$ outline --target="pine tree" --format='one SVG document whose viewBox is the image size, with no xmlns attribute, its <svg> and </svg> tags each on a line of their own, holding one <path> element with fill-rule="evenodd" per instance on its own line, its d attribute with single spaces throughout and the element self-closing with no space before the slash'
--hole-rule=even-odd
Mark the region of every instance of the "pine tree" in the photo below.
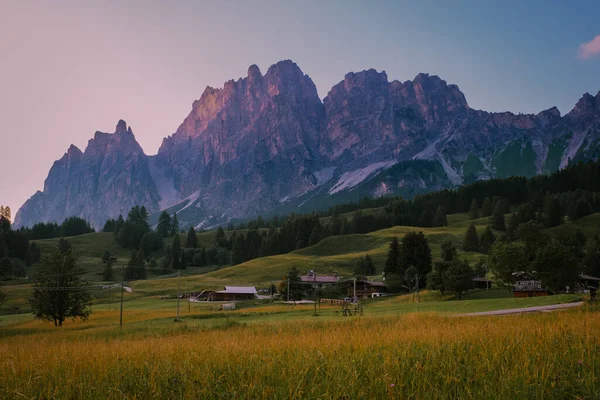
<svg viewBox="0 0 600 400">
<path fill-rule="evenodd" d="M 502 205 L 499 200 L 494 208 L 494 210 L 491 219 L 491 225 L 492 229 L 497 230 L 504 231 L 506 228 L 504 214 L 503 205 Z"/>
<path fill-rule="evenodd" d="M 448 224 L 447 219 L 446 208 L 440 205 L 437 209 L 436 213 L 433 220 L 433 226 L 436 227 L 440 227 L 447 226 Z"/>
<path fill-rule="evenodd" d="M 388 248 L 388 253 L 385 265 L 384 271 L 386 275 L 396 274 L 400 273 L 399 264 L 400 251 L 398 239 L 394 237 Z"/>
<path fill-rule="evenodd" d="M 481 236 L 480 242 L 481 252 L 485 254 L 488 254 L 492 246 L 496 239 L 496 238 L 490 226 L 488 225 L 484 231 Z"/>
<path fill-rule="evenodd" d="M 186 245 L 187 248 L 197 248 L 198 244 L 198 239 L 196 235 L 196 233 L 193 227 L 194 226 L 190 226 L 187 236 Z"/>
<path fill-rule="evenodd" d="M 109 250 L 107 249 L 105 249 L 101 258 L 104 263 L 107 263 L 110 259 L 111 255 Z"/>
<path fill-rule="evenodd" d="M 473 199 L 471 203 L 469 214 L 469 218 L 472 219 L 478 219 L 479 217 L 478 207 L 478 203 L 476 199 Z"/>
<path fill-rule="evenodd" d="M 232 264 L 235 265 L 240 264 L 246 261 L 246 242 L 243 234 L 239 234 L 241 235 L 237 235 L 232 251 Z"/>
<path fill-rule="evenodd" d="M 170 216 L 167 212 L 166 210 L 160 214 L 158 223 L 157 227 L 157 231 L 161 236 L 166 237 L 170 235 L 172 228 L 172 221 Z"/>
<path fill-rule="evenodd" d="M 194 257 L 192 263 L 195 267 L 204 267 L 205 265 L 205 251 L 203 247 L 194 255 Z"/>
<path fill-rule="evenodd" d="M 403 274 L 409 267 L 413 267 L 417 269 L 419 275 L 424 276 L 431 272 L 432 264 L 431 249 L 423 232 L 414 232 L 414 231 L 406 234 L 402 239 L 402 246 L 400 252 L 400 259 L 399 263 L 400 273 Z"/>
<path fill-rule="evenodd" d="M 376 274 L 376 268 L 372 259 L 369 255 L 370 254 L 366 254 L 364 260 L 365 271 L 365 275 L 370 276 L 372 276 Z"/>
<path fill-rule="evenodd" d="M 227 239 L 224 231 L 222 227 L 219 226 L 215 235 L 215 239 L 216 247 L 220 247 L 227 248 L 228 246 Z"/>
<path fill-rule="evenodd" d="M 482 204 L 481 211 L 481 216 L 483 217 L 487 217 L 491 215 L 493 211 L 493 206 L 492 202 L 489 197 L 485 197 Z"/>
<path fill-rule="evenodd" d="M 324 234 L 322 226 L 319 224 L 314 227 L 311 233 L 309 240 L 309 246 L 312 246 L 320 242 L 323 238 Z"/>
<path fill-rule="evenodd" d="M 179 225 L 177 214 L 175 213 L 173 217 L 172 223 L 171 234 L 174 235 L 178 235 L 180 230 Z"/>
<path fill-rule="evenodd" d="M 475 225 L 471 224 L 466 231 L 463 243 L 463 251 L 479 251 L 479 239 L 477 234 Z"/>
<path fill-rule="evenodd" d="M 183 269 L 185 266 L 182 264 L 181 259 L 181 248 L 180 239 L 178 234 L 176 234 L 173 241 L 171 248 L 172 248 L 171 254 L 172 260 L 172 268 L 175 269 Z"/>
<path fill-rule="evenodd" d="M 564 223 L 564 213 L 560 202 L 557 198 L 553 196 L 547 203 L 545 208 L 546 224 L 547 227 L 552 227 L 557 226 Z"/>
<path fill-rule="evenodd" d="M 113 281 L 114 279 L 114 275 L 113 264 L 109 259 L 105 262 L 103 270 L 102 275 L 104 281 Z"/>
</svg>

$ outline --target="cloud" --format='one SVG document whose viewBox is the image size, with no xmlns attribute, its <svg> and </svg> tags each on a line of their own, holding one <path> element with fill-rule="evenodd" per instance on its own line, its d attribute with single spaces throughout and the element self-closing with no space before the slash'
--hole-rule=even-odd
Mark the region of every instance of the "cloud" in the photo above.
<svg viewBox="0 0 600 400">
<path fill-rule="evenodd" d="M 586 60 L 596 56 L 600 55 L 600 35 L 598 35 L 589 42 L 581 44 L 579 47 L 578 56 L 579 59 Z"/>
</svg>

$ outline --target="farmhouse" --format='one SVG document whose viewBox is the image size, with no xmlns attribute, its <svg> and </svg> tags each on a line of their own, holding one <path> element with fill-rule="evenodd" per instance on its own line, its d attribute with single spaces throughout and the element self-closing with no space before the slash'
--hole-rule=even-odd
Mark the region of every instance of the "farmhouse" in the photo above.
<svg viewBox="0 0 600 400">
<path fill-rule="evenodd" d="M 226 286 L 224 290 L 208 293 L 206 297 L 208 301 L 232 301 L 251 300 L 257 298 L 257 292 L 255 287 L 237 286 Z"/>
<path fill-rule="evenodd" d="M 354 289 L 356 289 L 356 297 L 361 298 L 366 298 L 378 296 L 378 294 L 387 293 L 387 288 L 384 281 L 375 281 L 364 279 L 356 279 L 356 287 L 355 284 L 355 279 L 343 281 L 343 285 L 346 287 L 348 296 L 350 297 L 354 297 Z"/>
<path fill-rule="evenodd" d="M 321 289 L 327 287 L 333 286 L 339 284 L 342 278 L 336 275 L 338 274 L 332 275 L 334 276 L 320 275 L 316 274 L 314 271 L 310 270 L 307 274 L 300 276 L 301 284 L 309 285 L 313 288 Z"/>
<path fill-rule="evenodd" d="M 543 287 L 541 281 L 531 280 L 522 280 L 516 282 L 513 287 L 513 293 L 514 297 L 522 298 L 523 297 L 532 297 L 549 296 L 549 290 Z"/>
</svg>

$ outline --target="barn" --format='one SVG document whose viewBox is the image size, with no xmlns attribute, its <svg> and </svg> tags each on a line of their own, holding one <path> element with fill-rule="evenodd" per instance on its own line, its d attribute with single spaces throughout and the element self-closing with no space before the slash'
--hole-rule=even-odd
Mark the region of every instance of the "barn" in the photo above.
<svg viewBox="0 0 600 400">
<path fill-rule="evenodd" d="M 255 287 L 241 286 L 225 286 L 225 289 L 220 291 L 216 291 L 209 295 L 208 299 L 211 301 L 231 301 L 252 300 L 257 297 L 257 292 Z"/>
</svg>

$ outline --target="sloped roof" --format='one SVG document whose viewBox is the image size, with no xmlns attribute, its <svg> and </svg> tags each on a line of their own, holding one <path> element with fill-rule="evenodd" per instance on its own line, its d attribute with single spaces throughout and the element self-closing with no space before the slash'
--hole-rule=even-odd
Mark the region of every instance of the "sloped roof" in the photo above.
<svg viewBox="0 0 600 400">
<path fill-rule="evenodd" d="M 257 294 L 256 288 L 254 287 L 238 286 L 225 286 L 225 290 L 222 290 L 215 293 L 226 293 L 245 294 Z"/>
<path fill-rule="evenodd" d="M 306 275 L 301 275 L 300 278 L 302 282 L 311 283 L 336 283 L 340 281 L 340 277 L 338 276 L 332 276 L 318 275 L 314 276 Z"/>
</svg>

